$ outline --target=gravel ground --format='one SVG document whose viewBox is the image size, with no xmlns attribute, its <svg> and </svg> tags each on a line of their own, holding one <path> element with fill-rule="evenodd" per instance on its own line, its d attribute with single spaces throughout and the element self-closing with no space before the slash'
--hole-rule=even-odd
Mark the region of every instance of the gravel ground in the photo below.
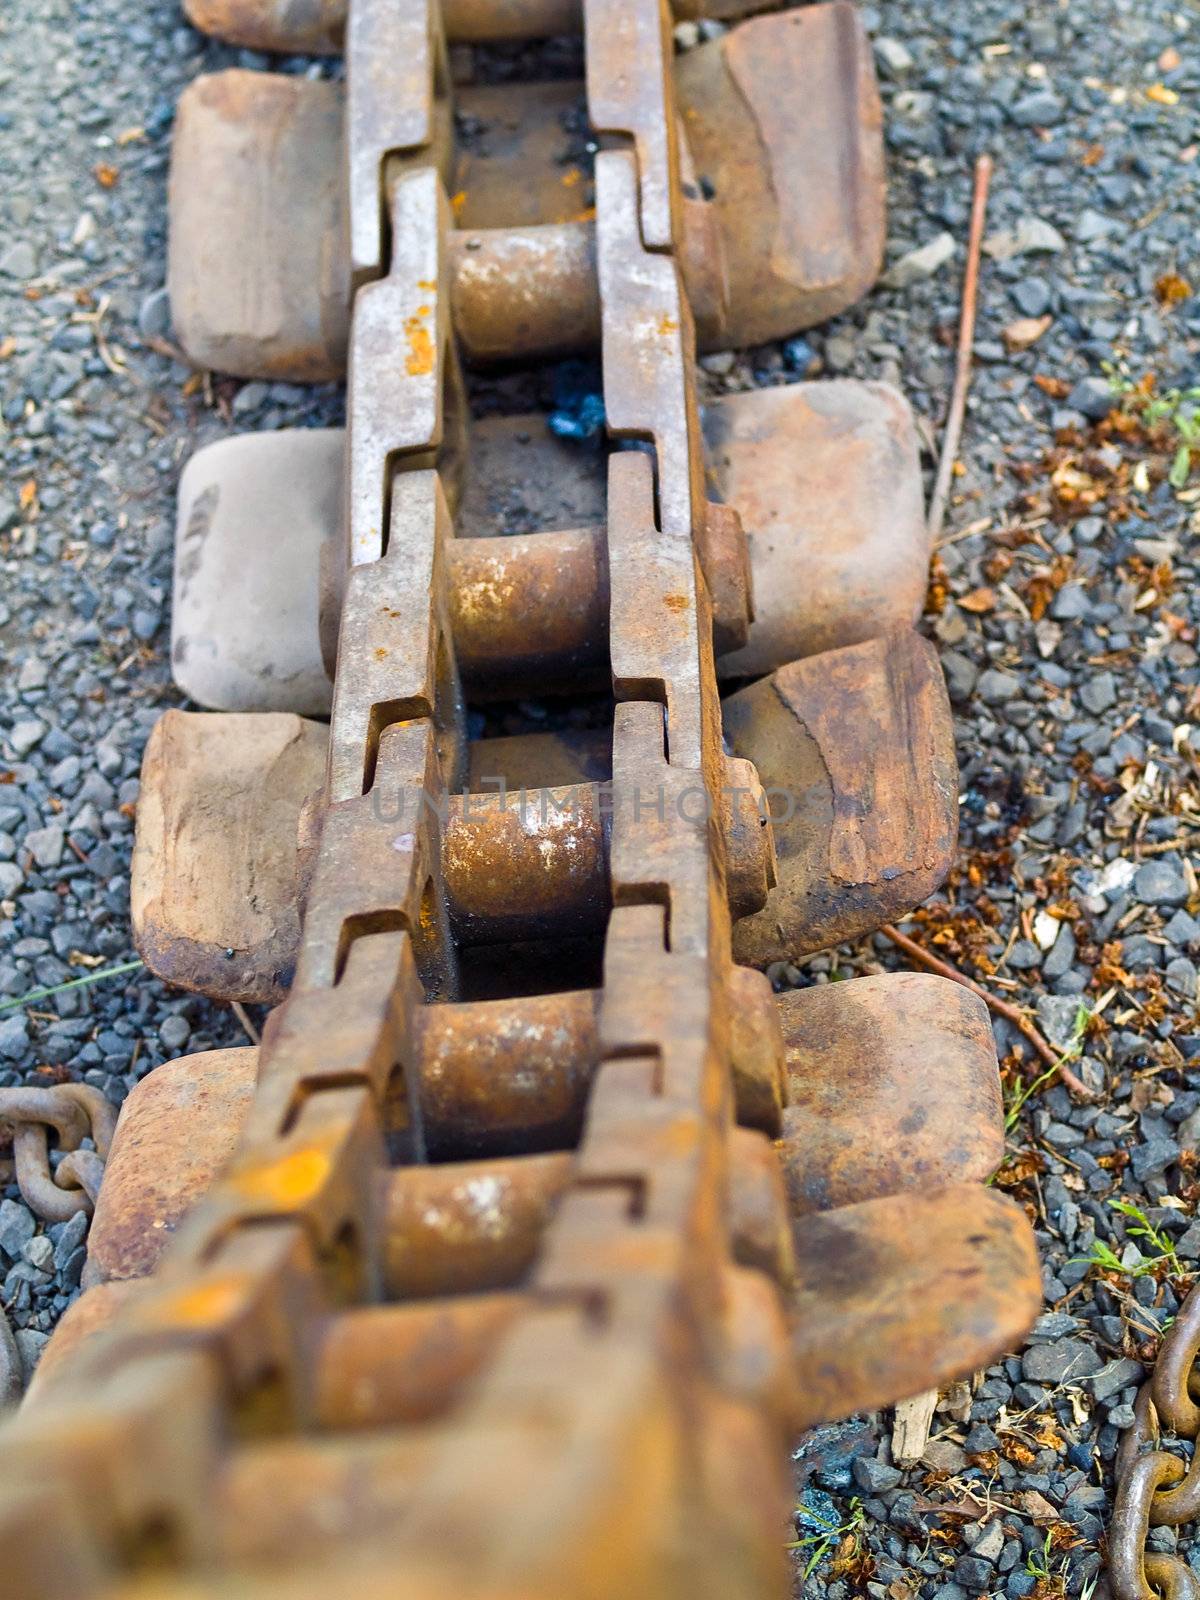
<svg viewBox="0 0 1200 1600">
<path fill-rule="evenodd" d="M 1087 1105 L 1045 1085 L 1022 1099 L 1039 1071 L 1006 1024 L 997 1031 L 1013 1125 L 1001 1182 L 1031 1213 L 1042 1251 L 1047 1308 L 1030 1344 L 945 1401 L 923 1462 L 903 1474 L 891 1463 L 888 1418 L 868 1417 L 809 1439 L 798 1455 L 797 1592 L 885 1597 L 1085 1593 L 1097 1570 L 1111 1459 L 1145 1363 L 1200 1257 L 1196 1006 L 1200 897 L 1188 850 L 1200 813 L 1191 719 L 1200 722 L 1192 534 L 1200 503 L 1200 468 L 1187 478 L 1188 405 L 1171 395 L 1194 384 L 1200 298 L 1193 297 L 1200 17 L 1177 0 L 942 1 L 887 0 L 866 7 L 884 79 L 891 161 L 890 284 L 835 326 L 708 368 L 715 389 L 836 372 L 898 381 L 936 438 L 947 404 L 973 157 L 985 147 L 997 156 L 973 398 L 949 522 L 931 585 L 928 623 L 941 648 L 959 720 L 964 801 L 961 862 L 944 897 L 920 913 L 910 931 L 1011 1000 L 1027 1005 L 1099 1098 Z M 339 419 L 336 393 L 196 378 L 152 348 L 169 330 L 163 285 L 166 175 L 173 103 L 196 71 L 263 61 L 201 41 L 166 3 L 35 0 L 3 38 L 0 124 L 10 177 L 0 204 L 0 389 L 5 467 L 0 523 L 0 1084 L 82 1077 L 116 1100 L 160 1060 L 245 1038 L 230 1012 L 169 992 L 139 969 L 18 1005 L 20 997 L 129 963 L 128 864 L 141 749 L 153 720 L 172 703 L 167 642 L 174 481 L 191 449 L 232 430 Z M 10 1189 L 0 1203 L 1 1292 L 28 1367 L 74 1291 L 82 1261 L 80 1224 L 42 1230 Z M 778 976 L 802 983 L 893 962 L 879 941 Z M 1146 1213 L 1153 1236 L 1111 1206 L 1123 1196 Z"/>
<path fill-rule="evenodd" d="M 869 9 L 885 90 L 891 163 L 890 280 L 850 317 L 757 363 L 896 379 L 937 434 L 947 409 L 974 158 L 986 149 L 996 157 L 970 413 L 950 517 L 931 580 L 927 623 L 940 646 L 958 718 L 963 803 L 960 862 L 944 895 L 920 912 L 908 931 L 1009 1000 L 1027 1006 L 1098 1098 L 1083 1104 L 1057 1085 L 1022 1096 L 1041 1070 L 1005 1022 L 996 1027 L 1012 1130 L 999 1182 L 1025 1206 L 1038 1233 L 1047 1308 L 1027 1346 L 942 1403 L 923 1462 L 902 1475 L 892 1463 L 887 1417 L 822 1432 L 798 1454 L 797 1592 L 830 1596 L 1087 1595 L 1098 1573 L 1114 1452 L 1141 1377 L 1200 1260 L 1196 1163 L 1200 1136 L 1197 882 L 1190 854 L 1200 805 L 1195 576 L 1200 470 L 1187 475 L 1188 400 L 1172 394 L 1196 385 L 1200 300 L 1194 299 L 1200 14 L 1159 0 L 1103 0 L 1087 7 L 952 0 L 936 9 L 896 0 Z M 879 942 L 838 958 L 848 972 L 891 960 Z M 1115 1210 L 1113 1200 L 1131 1202 L 1156 1232 Z M 1161 1529 L 1151 1544 L 1174 1549 L 1175 1531 Z M 1200 1545 L 1178 1542 L 1200 1572 Z"/>
</svg>

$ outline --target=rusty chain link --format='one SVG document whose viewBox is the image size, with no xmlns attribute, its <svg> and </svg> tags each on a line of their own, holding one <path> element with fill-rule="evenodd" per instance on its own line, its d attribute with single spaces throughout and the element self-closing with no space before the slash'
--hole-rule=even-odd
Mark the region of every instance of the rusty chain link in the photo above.
<svg viewBox="0 0 1200 1600">
<path fill-rule="evenodd" d="M 0 1183 L 11 1182 L 14 1175 L 23 1198 L 38 1216 L 48 1222 L 63 1222 L 81 1210 L 91 1213 L 116 1124 L 116 1111 L 100 1090 L 80 1083 L 65 1083 L 45 1088 L 28 1086 L 0 1089 L 0 1130 L 12 1137 L 13 1159 L 0 1160 Z M 66 1152 L 55 1167 L 50 1160 L 51 1132 L 59 1151 Z M 86 1138 L 94 1143 L 93 1151 L 80 1148 Z"/>
<path fill-rule="evenodd" d="M 1200 1293 L 1193 1289 L 1163 1338 L 1155 1370 L 1137 1396 L 1134 1425 L 1124 1432 L 1116 1458 L 1114 1507 L 1109 1532 L 1109 1578 L 1115 1600 L 1200 1600 L 1200 1580 L 1186 1561 L 1173 1554 L 1147 1550 L 1147 1537 L 1153 1527 L 1178 1527 L 1200 1515 L 1200 1451 L 1194 1450 L 1190 1461 L 1157 1447 L 1164 1425 L 1176 1439 L 1195 1441 L 1200 1433 L 1200 1408 L 1195 1397 L 1200 1393 Z"/>
<path fill-rule="evenodd" d="M 87 1084 L 66 1083 L 48 1087 L 20 1086 L 0 1089 L 0 1132 L 12 1141 L 13 1157 L 0 1159 L 0 1186 L 15 1179 L 23 1199 L 38 1217 L 49 1223 L 64 1222 L 80 1211 L 93 1212 L 118 1115 L 105 1095 Z M 23 1386 L 22 1362 L 4 1309 L 0 1305 L 0 1408 L 18 1400 Z M 62 1158 L 54 1166 L 50 1161 L 51 1134 Z M 95 1147 L 90 1150 L 80 1147 L 89 1138 Z"/>
</svg>

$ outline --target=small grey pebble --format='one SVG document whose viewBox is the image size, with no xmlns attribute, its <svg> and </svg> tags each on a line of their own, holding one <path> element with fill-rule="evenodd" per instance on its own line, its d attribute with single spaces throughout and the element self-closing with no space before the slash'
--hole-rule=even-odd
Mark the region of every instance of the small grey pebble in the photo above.
<svg viewBox="0 0 1200 1600">
<path fill-rule="evenodd" d="M 1024 316 L 1034 318 L 1042 316 L 1051 308 L 1052 298 L 1049 284 L 1043 278 L 1032 276 L 1021 280 L 1012 288 L 1012 298 L 1017 308 Z"/>
<path fill-rule="evenodd" d="M 49 1334 L 32 1328 L 17 1328 L 14 1333 L 15 1342 L 20 1355 L 26 1383 L 30 1379 L 45 1347 L 49 1340 Z"/>
<path fill-rule="evenodd" d="M 982 673 L 978 681 L 977 692 L 980 698 L 989 704 L 997 704 L 1012 700 L 1020 691 L 1020 681 L 1010 673 L 994 668 L 990 668 Z"/>
<path fill-rule="evenodd" d="M 1035 1345 L 1026 1348 L 1021 1361 L 1022 1376 L 1028 1381 L 1051 1383 L 1058 1383 L 1068 1379 L 1078 1380 L 1095 1375 L 1104 1364 L 1096 1349 L 1079 1339 L 1065 1338 L 1052 1343 Z"/>
<path fill-rule="evenodd" d="M 253 381 L 242 385 L 233 399 L 231 410 L 235 416 L 242 416 L 254 411 L 264 404 L 268 396 L 267 384 L 257 381 Z"/>
<path fill-rule="evenodd" d="M 1016 971 L 1029 971 L 1041 965 L 1042 953 L 1038 946 L 1030 940 L 1018 939 L 1013 945 L 1008 956 L 1008 965 Z"/>
<path fill-rule="evenodd" d="M 1200 924 L 1183 909 L 1175 912 L 1163 928 L 1163 934 L 1173 944 L 1180 947 L 1189 947 L 1193 945 L 1200 945 Z"/>
<path fill-rule="evenodd" d="M 896 1487 L 901 1482 L 902 1474 L 900 1470 L 871 1456 L 859 1456 L 853 1462 L 852 1471 L 855 1483 L 864 1491 L 871 1494 L 880 1494 Z"/>
<path fill-rule="evenodd" d="M 1167 965 L 1165 974 L 1167 986 L 1184 998 L 1193 1001 L 1197 998 L 1198 986 L 1197 966 L 1187 957 L 1180 956 L 1170 961 Z"/>
<path fill-rule="evenodd" d="M 27 240 L 20 239 L 13 242 L 0 256 L 0 273 L 11 278 L 24 280 L 34 277 L 37 271 L 37 257 L 33 244 Z"/>
<path fill-rule="evenodd" d="M 1075 385 L 1067 399 L 1067 405 L 1090 420 L 1103 421 L 1117 404 L 1117 396 L 1108 379 L 1090 376 L 1082 379 Z"/>
<path fill-rule="evenodd" d="M 1112 672 L 1101 672 L 1086 680 L 1080 690 L 1080 701 L 1090 713 L 1099 714 L 1108 709 L 1116 703 L 1117 697 L 1116 683 Z"/>
<path fill-rule="evenodd" d="M 954 1565 L 954 1575 L 957 1582 L 970 1592 L 981 1593 L 989 1589 L 993 1581 L 994 1573 L 991 1562 L 973 1554 L 960 1556 Z M 938 1590 L 943 1597 L 946 1591 L 944 1586 Z"/>
<path fill-rule="evenodd" d="M 1050 614 L 1055 620 L 1062 621 L 1078 620 L 1088 615 L 1091 607 L 1086 591 L 1080 583 L 1066 583 L 1056 594 L 1050 608 Z"/>
<path fill-rule="evenodd" d="M 88 1232 L 89 1220 L 87 1213 L 79 1210 L 63 1224 L 56 1240 L 54 1257 L 56 1265 L 60 1270 L 83 1242 Z"/>
<path fill-rule="evenodd" d="M 158 1029 L 159 1038 L 165 1049 L 172 1051 L 180 1051 L 187 1042 L 191 1033 L 191 1028 L 185 1017 L 178 1015 L 167 1016 Z"/>
<path fill-rule="evenodd" d="M 1029 1343 L 1036 1343 L 1052 1342 L 1076 1332 L 1079 1326 L 1077 1319 L 1069 1314 L 1061 1312 L 1045 1312 L 1038 1316 L 1028 1338 Z"/>
<path fill-rule="evenodd" d="M 20 1061 L 25 1054 L 29 1045 L 28 1023 L 23 1015 L 11 1015 L 0 1020 L 0 1058 L 12 1061 Z M 4 1242 L 0 1238 L 0 1246 Z"/>
<path fill-rule="evenodd" d="M 1180 870 L 1165 860 L 1150 860 L 1143 863 L 1138 869 L 1133 881 L 1133 892 L 1137 900 L 1143 904 L 1153 905 L 1180 906 L 1186 903 L 1189 896 L 1187 881 Z"/>
<path fill-rule="evenodd" d="M 26 835 L 25 845 L 31 854 L 37 866 L 41 868 L 52 868 L 58 866 L 62 859 L 64 844 L 64 834 L 62 829 L 57 827 L 47 827 L 42 829 L 32 830 Z"/>
<path fill-rule="evenodd" d="M 1130 1385 L 1140 1383 L 1145 1374 L 1141 1364 L 1131 1358 L 1121 1357 L 1108 1362 L 1091 1380 L 1091 1389 L 1094 1397 L 1097 1401 L 1108 1399 Z"/>
<path fill-rule="evenodd" d="M 32 1265 L 42 1270 L 48 1270 L 54 1258 L 54 1247 L 52 1241 L 44 1234 L 38 1234 L 26 1241 L 22 1251 L 23 1257 Z"/>
<path fill-rule="evenodd" d="M 825 358 L 827 366 L 834 372 L 846 372 L 852 368 L 857 354 L 857 348 L 853 340 L 841 335 L 834 335 L 827 339 L 825 346 Z"/>
<path fill-rule="evenodd" d="M 169 295 L 166 287 L 162 286 L 144 296 L 138 311 L 138 329 L 143 338 L 166 338 L 170 330 L 171 322 Z"/>
<path fill-rule="evenodd" d="M 0 1201 L 0 1250 L 14 1260 L 20 1256 L 24 1246 L 35 1234 L 37 1225 L 32 1213 L 22 1202 L 10 1199 Z"/>
<path fill-rule="evenodd" d="M 940 655 L 950 697 L 955 704 L 962 704 L 969 700 L 977 685 L 979 672 L 975 664 L 959 652 L 947 649 Z"/>
<path fill-rule="evenodd" d="M 1172 1141 L 1159 1138 L 1150 1138 L 1135 1144 L 1130 1154 L 1130 1169 L 1138 1182 L 1143 1183 L 1147 1178 L 1159 1176 L 1178 1161 L 1179 1153 L 1177 1145 Z"/>
<path fill-rule="evenodd" d="M 1036 1008 L 1039 1025 L 1051 1043 L 1061 1050 L 1067 1048 L 1072 1041 L 1080 1005 L 1079 1000 L 1073 996 L 1043 995 L 1037 1002 Z"/>
<path fill-rule="evenodd" d="M 18 758 L 28 755 L 43 739 L 47 731 L 45 723 L 33 718 L 19 721 L 14 724 L 8 736 L 8 743 Z"/>
<path fill-rule="evenodd" d="M 874 53 L 881 68 L 889 77 L 899 78 L 911 71 L 914 65 L 912 54 L 902 42 L 890 37 L 885 36 L 874 39 Z"/>
</svg>

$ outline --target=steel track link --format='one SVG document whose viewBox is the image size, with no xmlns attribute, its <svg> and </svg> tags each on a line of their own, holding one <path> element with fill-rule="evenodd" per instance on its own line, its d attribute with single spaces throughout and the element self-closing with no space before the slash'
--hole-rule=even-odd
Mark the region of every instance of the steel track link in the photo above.
<svg viewBox="0 0 1200 1600">
<path fill-rule="evenodd" d="M 257 661 L 223 715 L 167 713 L 146 754 L 134 879 L 134 927 L 152 968 L 203 992 L 274 1003 L 259 1049 L 188 1058 L 153 1073 L 124 1107 L 99 1195 L 85 1284 L 0 1447 L 0 1528 L 7 1597 L 366 1596 L 543 1600 L 776 1596 L 786 1591 L 786 1441 L 801 1426 L 895 1400 L 977 1366 L 1018 1336 L 1037 1310 L 1038 1267 L 1025 1217 L 980 1186 L 1003 1150 L 994 1050 L 983 1009 L 956 986 L 909 974 L 775 996 L 757 966 L 863 932 L 929 893 L 954 849 L 954 773 L 948 709 L 935 660 L 912 629 L 926 551 L 916 531 L 878 607 L 869 571 L 915 464 L 885 425 L 901 466 L 881 492 L 866 489 L 884 396 L 851 394 L 699 414 L 695 344 L 772 337 L 860 293 L 875 267 L 871 202 L 828 204 L 777 96 L 796 68 L 795 41 L 818 42 L 826 105 L 843 98 L 838 146 L 876 164 L 864 42 L 845 3 L 758 20 L 675 61 L 671 16 L 660 0 L 455 1 L 352 0 L 348 10 L 231 0 L 192 8 L 198 23 L 248 44 L 346 50 L 345 101 L 285 91 L 307 134 L 272 137 L 270 160 L 310 202 L 327 135 L 344 118 L 344 164 L 319 203 L 339 216 L 322 246 L 325 278 L 303 283 L 268 241 L 274 302 L 204 298 L 202 264 L 180 265 L 180 245 L 282 196 L 195 186 L 201 105 L 255 167 L 260 114 L 288 80 L 199 85 L 176 147 L 171 247 L 176 320 L 193 356 L 224 348 L 234 370 L 347 369 L 345 440 L 295 440 L 297 471 L 275 467 L 258 531 L 298 608 L 257 622 Z M 587 160 L 552 167 L 537 210 L 503 225 L 570 96 L 518 81 L 504 102 L 520 123 L 506 189 L 475 153 L 481 196 L 458 190 L 448 43 L 582 32 Z M 584 348 L 601 355 L 604 446 L 529 469 L 531 420 L 483 428 L 459 363 Z M 537 685 L 573 698 L 599 684 L 612 695 L 553 735 L 481 738 L 469 707 Z M 236 536 L 237 502 L 183 487 L 179 550 L 189 582 Z M 340 514 L 299 491 L 311 538 L 280 510 L 296 481 L 327 488 L 342 449 Z M 542 509 L 522 527 L 486 525 L 514 482 Z M 210 634 L 223 671 L 245 643 L 229 606 Z M 840 215 L 846 253 L 817 270 L 823 224 Z M 800 551 L 786 515 L 807 494 L 816 543 Z M 281 703 L 271 661 L 304 657 Z M 552 180 L 579 214 L 545 217 Z M 744 686 L 721 704 L 717 663 Z M 233 248 L 228 272 L 261 273 Z M 176 626 L 195 607 L 178 583 Z M 79 1113 L 54 1112 L 77 1144 Z"/>
</svg>

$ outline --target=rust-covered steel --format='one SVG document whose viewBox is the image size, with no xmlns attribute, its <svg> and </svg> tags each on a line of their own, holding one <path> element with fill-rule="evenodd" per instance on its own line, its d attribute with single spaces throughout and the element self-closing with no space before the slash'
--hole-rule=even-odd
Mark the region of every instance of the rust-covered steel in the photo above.
<svg viewBox="0 0 1200 1600">
<path fill-rule="evenodd" d="M 859 299 L 880 269 L 884 238 L 884 187 L 880 105 L 867 41 L 851 0 L 830 1 L 753 19 L 681 56 L 663 78 L 673 94 L 662 143 L 674 146 L 678 257 L 701 348 L 761 342 L 819 322 Z M 358 113 L 335 83 L 234 69 L 197 80 L 182 97 L 172 180 L 169 286 L 177 336 L 193 361 L 239 374 L 310 381 L 342 374 L 350 336 L 348 280 L 378 248 L 378 190 L 343 161 L 343 119 L 351 151 L 362 143 L 348 121 Z M 596 274 L 597 231 L 590 160 L 570 131 L 586 101 L 584 83 L 463 84 L 453 86 L 457 110 L 480 135 L 438 151 L 454 210 L 443 253 L 458 344 L 471 361 L 509 361 L 595 347 L 601 335 L 601 297 Z M 398 156 L 412 132 L 389 128 L 380 134 Z M 407 59 L 405 48 L 392 41 L 386 60 Z M 441 86 L 425 112 L 447 104 Z M 634 39 L 623 46 L 637 59 L 642 49 Z M 237 0 L 245 14 L 261 9 Z"/>
<path fill-rule="evenodd" d="M 781 1147 L 792 1215 L 799 1216 L 856 1202 L 963 1181 L 986 1181 L 1004 1159 L 1003 1114 L 990 1023 L 984 1002 L 958 984 L 948 991 L 944 981 L 926 974 L 908 973 L 864 978 L 848 986 L 831 984 L 788 993 L 778 1000 L 789 1067 L 788 1104 L 784 1112 Z"/>
<path fill-rule="evenodd" d="M 1036 1253 L 1024 1214 L 982 1184 L 1003 1148 L 995 1054 L 979 1004 L 939 978 L 888 975 L 776 997 L 761 969 L 899 917 L 939 883 L 954 850 L 955 782 L 948 704 L 934 655 L 912 630 L 926 555 L 910 419 L 891 391 L 841 384 L 699 406 L 695 348 L 788 333 L 864 292 L 883 239 L 878 99 L 861 28 L 845 0 L 747 20 L 677 55 L 671 22 L 747 9 L 649 0 L 349 0 L 192 0 L 192 19 L 243 45 L 345 52 L 346 86 L 246 71 L 198 81 L 180 114 L 172 179 L 171 285 L 177 328 L 190 355 L 236 373 L 348 378 L 346 430 L 199 457 L 181 487 L 174 669 L 217 712 L 165 714 L 145 754 L 132 888 L 135 935 L 150 968 L 185 989 L 271 1005 L 259 1045 L 171 1062 L 136 1088 L 112 1131 L 79 1094 L 8 1107 L 18 1156 L 36 1139 L 55 1205 L 88 1206 L 104 1159 L 84 1284 L 0 1446 L 0 1530 L 6 1600 L 364 1595 L 397 1600 L 767 1600 L 786 1591 L 787 1442 L 798 1428 L 895 1401 L 977 1367 L 1021 1336 L 1040 1298 Z M 552 434 L 545 412 L 480 416 L 468 369 L 566 349 L 599 353 L 603 434 L 580 447 Z M 453 82 L 449 46 L 563 32 L 583 40 L 578 81 Z M 536 692 L 555 712 L 519 734 L 497 699 Z M 745 683 L 721 702 L 717 661 Z"/>
<path fill-rule="evenodd" d="M 803 657 L 872 639 L 915 621 L 923 604 L 929 558 L 914 421 L 904 398 L 887 386 L 834 379 L 709 398 L 703 416 L 706 474 L 721 504 L 710 503 L 700 536 L 701 560 L 712 596 L 720 678 L 759 676 Z M 322 596 L 321 552 L 336 540 L 342 488 L 341 431 L 305 429 L 236 436 L 203 448 L 187 463 L 179 495 L 172 661 L 176 680 L 199 705 L 222 711 L 293 711 L 306 716 L 327 714 L 332 696 L 319 641 L 318 612 L 335 626 L 341 593 L 329 572 Z M 462 492 L 449 556 L 451 626 L 461 674 L 471 699 L 486 700 L 529 692 L 561 696 L 606 682 L 609 598 L 606 543 L 585 459 L 549 434 L 541 416 L 467 418 Z M 497 538 L 495 505 L 515 500 L 530 531 Z M 295 557 L 283 570 L 274 555 L 281 544 Z"/>
<path fill-rule="evenodd" d="M 734 752 L 755 764 L 771 805 L 778 880 L 763 908 L 737 925 L 734 937 L 737 959 L 754 964 L 797 957 L 858 937 L 920 903 L 943 882 L 953 856 L 957 832 L 957 779 L 952 720 L 941 670 L 933 646 L 909 628 L 796 661 L 728 697 L 723 722 Z"/>
<path fill-rule="evenodd" d="M 152 970 L 180 987 L 243 1002 L 276 1003 L 290 987 L 300 946 L 300 908 L 311 863 L 297 849 L 297 839 L 312 820 L 309 798 L 319 789 L 329 752 L 326 729 L 315 722 L 280 713 L 226 715 L 168 712 L 152 732 L 142 768 L 146 792 L 132 868 L 134 938 Z M 527 938 L 579 936 L 600 931 L 610 908 L 609 851 L 614 810 L 620 800 L 609 776 L 601 782 L 571 779 L 528 788 L 524 772 L 511 769 L 508 750 L 494 762 L 489 747 L 499 740 L 475 744 L 471 758 L 484 768 L 480 788 L 445 796 L 438 806 L 448 911 L 457 941 L 469 946 L 505 944 Z M 727 840 L 727 891 L 738 915 L 761 908 L 775 879 L 772 831 L 762 825 L 765 800 L 751 764 L 728 758 L 719 806 Z M 403 800 L 384 791 L 374 797 L 370 813 L 382 828 L 405 817 Z M 223 857 L 220 873 L 208 869 L 214 849 Z M 535 740 L 533 765 L 545 755 Z M 643 803 L 659 807 L 656 794 Z"/>
<path fill-rule="evenodd" d="M 314 54 L 342 52 L 348 7 L 345 0 L 228 0 L 190 0 L 184 9 L 199 30 L 238 45 L 271 52 Z M 490 43 L 531 40 L 581 32 L 583 20 L 582 0 L 447 0 L 441 9 L 448 38 L 455 43 Z M 677 20 L 730 20 L 757 8 L 743 0 L 679 0 L 670 7 Z"/>
</svg>

